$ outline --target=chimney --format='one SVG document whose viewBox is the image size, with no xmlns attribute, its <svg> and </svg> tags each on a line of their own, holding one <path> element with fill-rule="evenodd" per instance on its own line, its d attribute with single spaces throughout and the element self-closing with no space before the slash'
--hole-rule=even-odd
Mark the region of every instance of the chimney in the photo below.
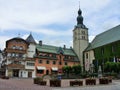
<svg viewBox="0 0 120 90">
<path fill-rule="evenodd" d="M 42 40 L 40 40 L 39 43 L 40 46 L 42 46 Z"/>
<path fill-rule="evenodd" d="M 63 48 L 66 49 L 66 45 L 65 44 Z"/>
</svg>

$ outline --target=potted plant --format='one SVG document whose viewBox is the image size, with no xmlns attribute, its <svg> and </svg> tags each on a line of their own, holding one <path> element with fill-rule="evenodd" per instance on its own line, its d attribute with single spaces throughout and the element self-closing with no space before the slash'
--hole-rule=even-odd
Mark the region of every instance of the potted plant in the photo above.
<svg viewBox="0 0 120 90">
<path fill-rule="evenodd" d="M 43 81 L 43 79 L 39 77 L 35 77 L 37 78 L 34 78 L 34 84 L 45 85 L 46 85 L 46 81 Z"/>
<path fill-rule="evenodd" d="M 96 85 L 96 79 L 92 78 L 89 78 L 85 80 L 86 85 Z"/>
<path fill-rule="evenodd" d="M 51 79 L 50 82 L 50 86 L 53 87 L 61 87 L 61 80 L 55 79 Z"/>
<path fill-rule="evenodd" d="M 99 79 L 99 84 L 108 84 L 109 83 L 109 79 L 107 77 L 103 77 Z"/>
<path fill-rule="evenodd" d="M 83 85 L 83 81 L 77 80 L 73 81 L 70 81 L 70 86 L 78 85 L 81 86 Z"/>
</svg>

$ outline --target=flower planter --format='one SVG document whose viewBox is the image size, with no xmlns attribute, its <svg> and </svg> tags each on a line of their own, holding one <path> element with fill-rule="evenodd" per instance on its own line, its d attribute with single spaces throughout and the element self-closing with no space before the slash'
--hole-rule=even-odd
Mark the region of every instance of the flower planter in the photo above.
<svg viewBox="0 0 120 90">
<path fill-rule="evenodd" d="M 91 79 L 86 79 L 85 81 L 86 85 L 96 85 L 96 79 L 93 79 L 89 78 Z"/>
<path fill-rule="evenodd" d="M 83 85 L 83 81 L 70 81 L 70 86 L 79 85 L 77 86 L 82 86 Z"/>
<path fill-rule="evenodd" d="M 9 79 L 9 77 L 7 76 L 3 76 L 0 78 L 5 79 Z"/>
<path fill-rule="evenodd" d="M 108 84 L 110 82 L 112 82 L 108 80 L 110 79 L 106 78 L 100 78 L 99 80 L 99 84 Z"/>
<path fill-rule="evenodd" d="M 61 87 L 61 80 L 50 80 L 50 87 Z"/>
</svg>

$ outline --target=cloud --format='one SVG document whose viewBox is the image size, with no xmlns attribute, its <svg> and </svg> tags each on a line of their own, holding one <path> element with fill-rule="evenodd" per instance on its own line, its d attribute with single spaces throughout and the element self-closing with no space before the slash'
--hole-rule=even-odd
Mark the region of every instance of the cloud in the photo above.
<svg viewBox="0 0 120 90">
<path fill-rule="evenodd" d="M 6 38 L 6 39 L 12 36 L 11 34 L 7 35 L 4 33 L 9 32 L 15 34 L 15 32 L 19 32 L 21 33 L 25 32 L 23 36 L 25 39 L 28 34 L 25 33 L 30 32 L 34 33 L 32 34 L 37 34 L 39 38 L 34 38 L 36 39 L 40 39 L 45 40 L 44 42 L 48 44 L 57 45 L 59 42 L 59 45 L 65 44 L 69 46 L 72 45 L 72 31 L 73 29 L 76 24 L 77 13 L 79 5 L 78 6 L 78 1 L 74 0 L 57 0 L 59 1 L 53 0 L 0 0 L 0 35 L 2 39 L 3 35 L 3 33 Z M 98 34 L 110 28 L 119 24 L 120 24 L 120 11 L 119 13 L 120 4 L 119 6 L 120 1 L 118 0 L 115 1 L 111 0 L 103 0 L 105 1 L 99 0 L 91 0 L 93 1 L 87 0 L 81 0 L 80 3 L 80 7 L 82 11 L 82 15 L 84 18 L 84 23 L 89 29 L 89 35 L 90 41 Z M 59 25 L 55 27 L 57 28 L 54 28 L 54 25 Z M 51 24 L 51 28 L 50 28 L 46 26 L 50 26 Z M 46 36 L 49 39 L 47 40 L 46 41 Z M 4 41 L 0 41 L 0 42 L 4 43 L 2 42 Z M 3 44 L 0 46 L 2 47 Z"/>
<path fill-rule="evenodd" d="M 8 40 L 11 38 L 12 38 L 14 37 L 4 36 L 0 36 L 0 49 L 4 50 L 3 49 L 5 48 L 6 42 Z"/>
</svg>

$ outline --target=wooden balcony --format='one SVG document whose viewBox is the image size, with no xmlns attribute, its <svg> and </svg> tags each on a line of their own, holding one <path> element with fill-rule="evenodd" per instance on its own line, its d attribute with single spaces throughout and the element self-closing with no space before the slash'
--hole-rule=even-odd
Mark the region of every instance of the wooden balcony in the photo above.
<svg viewBox="0 0 120 90">
<path fill-rule="evenodd" d="M 20 64 L 16 64 L 12 63 L 14 64 L 8 64 L 7 67 L 9 69 L 25 69 L 25 65 Z"/>
<path fill-rule="evenodd" d="M 26 50 L 15 49 L 9 48 L 4 49 L 6 50 L 4 51 L 8 52 L 12 53 L 10 52 L 19 53 L 26 53 L 28 51 Z"/>
<path fill-rule="evenodd" d="M 17 61 L 21 61 L 22 59 L 22 61 L 26 59 L 27 58 L 21 57 L 9 57 L 7 58 L 11 61 L 12 60 Z"/>
</svg>

